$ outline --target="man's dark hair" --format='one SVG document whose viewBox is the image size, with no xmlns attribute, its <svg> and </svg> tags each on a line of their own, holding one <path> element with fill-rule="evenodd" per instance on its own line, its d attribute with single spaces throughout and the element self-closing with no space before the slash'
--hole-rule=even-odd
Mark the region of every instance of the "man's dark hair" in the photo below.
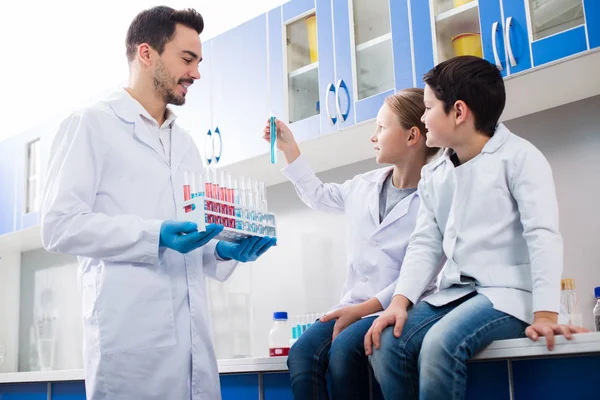
<svg viewBox="0 0 600 400">
<path fill-rule="evenodd" d="M 176 29 L 176 24 L 181 24 L 192 29 L 196 30 L 198 34 L 202 33 L 204 26 L 202 15 L 193 9 L 178 10 L 165 6 L 158 6 L 141 12 L 134 19 L 129 26 L 126 38 L 126 53 L 128 62 L 132 62 L 135 57 L 137 46 L 143 43 L 147 43 L 161 55 L 164 50 L 165 44 L 172 40 Z"/>
<path fill-rule="evenodd" d="M 475 129 L 492 137 L 505 106 L 506 98 L 504 82 L 500 72 L 496 66 L 483 59 L 472 56 L 459 56 L 440 63 L 424 75 L 424 81 L 432 90 L 437 98 L 444 103 L 445 112 L 448 113 L 456 101 L 461 100 L 473 111 L 475 122 Z"/>
</svg>

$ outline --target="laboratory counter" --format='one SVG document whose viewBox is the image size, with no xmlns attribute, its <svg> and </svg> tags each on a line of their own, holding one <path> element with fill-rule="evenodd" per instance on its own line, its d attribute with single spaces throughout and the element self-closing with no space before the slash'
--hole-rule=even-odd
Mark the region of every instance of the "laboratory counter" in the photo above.
<svg viewBox="0 0 600 400">
<path fill-rule="evenodd" d="M 600 398 L 597 379 L 600 375 L 600 333 L 576 334 L 571 342 L 559 335 L 553 352 L 546 349 L 544 338 L 535 343 L 526 338 L 496 341 L 474 357 L 468 368 L 468 398 L 505 399 L 547 398 L 552 399 L 566 397 L 591 400 Z M 223 400 L 233 399 L 282 400 L 293 399 L 285 357 L 266 357 L 222 360 L 218 361 Z M 46 371 L 7 373 L 0 374 L 0 399 L 5 393 L 9 399 L 48 400 L 85 399 L 83 370 L 61 370 L 57 371 Z"/>
</svg>

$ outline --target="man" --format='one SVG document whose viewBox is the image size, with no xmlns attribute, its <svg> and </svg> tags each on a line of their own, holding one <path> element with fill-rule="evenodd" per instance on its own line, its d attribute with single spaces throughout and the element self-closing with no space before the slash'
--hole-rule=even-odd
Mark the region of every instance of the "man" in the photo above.
<svg viewBox="0 0 600 400">
<path fill-rule="evenodd" d="M 62 123 L 52 145 L 42 211 L 42 240 L 46 250 L 77 255 L 80 263 L 78 275 L 83 297 L 85 374 L 87 398 L 93 400 L 116 399 L 220 399 L 218 372 L 209 327 L 205 275 L 223 281 L 231 275 L 238 261 L 254 261 L 276 242 L 274 238 L 251 238 L 237 244 L 212 240 L 224 227 L 210 224 L 202 233 L 194 222 L 176 221 L 176 203 L 183 200 L 184 171 L 202 172 L 202 160 L 190 136 L 175 124 L 176 117 L 166 104 L 183 105 L 188 88 L 199 78 L 198 63 L 203 59 L 199 35 L 203 29 L 203 17 L 192 9 L 179 11 L 164 6 L 142 11 L 130 25 L 126 39 L 129 68 L 129 85 L 104 101 L 76 112 Z"/>
</svg>

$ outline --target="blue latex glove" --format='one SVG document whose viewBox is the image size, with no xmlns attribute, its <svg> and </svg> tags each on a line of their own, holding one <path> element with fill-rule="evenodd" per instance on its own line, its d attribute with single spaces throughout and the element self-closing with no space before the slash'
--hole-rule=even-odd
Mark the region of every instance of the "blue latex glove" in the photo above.
<svg viewBox="0 0 600 400">
<path fill-rule="evenodd" d="M 203 246 L 207 243 L 222 231 L 224 227 L 220 225 L 213 224 L 207 225 L 205 232 L 199 232 L 197 224 L 193 222 L 183 222 L 167 220 L 162 223 L 160 230 L 160 241 L 159 246 L 169 248 L 184 254 Z"/>
<path fill-rule="evenodd" d="M 243 239 L 243 240 L 238 243 L 224 242 L 226 241 L 219 241 L 216 247 L 216 250 L 219 257 L 226 260 L 233 259 L 242 262 L 249 262 L 254 261 L 263 254 L 276 243 L 276 238 L 266 236 L 261 238 L 254 236 Z"/>
</svg>

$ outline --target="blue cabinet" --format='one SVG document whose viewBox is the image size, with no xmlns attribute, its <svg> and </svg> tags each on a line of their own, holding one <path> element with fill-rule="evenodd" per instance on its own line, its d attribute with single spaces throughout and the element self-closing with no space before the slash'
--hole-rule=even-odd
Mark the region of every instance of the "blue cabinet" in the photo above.
<svg viewBox="0 0 600 400">
<path fill-rule="evenodd" d="M 325 89 L 321 74 L 322 64 L 321 57 L 329 51 L 328 46 L 331 42 L 331 34 L 321 37 L 323 25 L 331 25 L 331 19 L 322 19 L 321 10 L 315 10 L 315 0 L 292 0 L 268 12 L 268 39 L 269 111 L 279 119 L 289 124 L 296 138 L 300 142 L 320 135 L 321 115 L 326 109 L 320 98 Z"/>
<path fill-rule="evenodd" d="M 15 229 L 16 184 L 16 173 L 15 169 L 16 157 L 15 151 L 17 138 L 13 137 L 0 142 L 0 235 L 12 233 Z"/>
<path fill-rule="evenodd" d="M 504 76 L 522 71 L 531 68 L 531 56 L 525 4 L 523 0 L 515 1 L 507 0 L 501 1 L 493 0 L 485 2 L 479 2 L 481 34 L 483 57 L 490 62 L 498 66 Z"/>
<path fill-rule="evenodd" d="M 585 9 L 583 0 L 577 0 L 568 2 L 541 2 L 535 7 L 530 5 L 529 11 L 531 30 L 531 48 L 533 63 L 536 66 L 561 59 L 584 51 L 588 49 L 585 21 Z M 510 3 L 514 3 L 518 0 L 504 1 Z M 590 1 L 584 1 L 588 6 Z"/>
<path fill-rule="evenodd" d="M 422 74 L 427 66 L 449 59 L 457 54 L 454 45 L 455 39 L 463 35 L 480 34 L 482 57 L 499 67 L 503 76 L 514 74 L 600 46 L 600 3 L 594 0 L 545 1 L 517 0 L 499 0 L 473 1 L 457 7 L 452 7 L 452 3 L 440 0 L 418 2 L 411 1 L 411 13 L 413 32 L 415 68 L 418 76 Z M 428 24 L 423 16 L 429 7 L 432 24 Z M 428 28 L 433 42 L 431 48 L 427 42 Z M 433 53 L 434 62 L 427 58 Z"/>
<path fill-rule="evenodd" d="M 210 80 L 212 100 L 213 129 L 219 129 L 222 135 L 223 145 L 222 164 L 230 164 L 268 152 L 268 145 L 262 140 L 262 131 L 269 116 L 268 87 L 269 83 L 267 57 L 267 16 L 264 14 L 212 39 L 210 54 Z"/>
<path fill-rule="evenodd" d="M 588 40 L 590 49 L 600 47 L 600 1 L 594 0 L 585 0 L 585 14 L 586 24 L 588 36 Z"/>
<path fill-rule="evenodd" d="M 333 20 L 335 43 L 335 70 L 337 118 L 343 118 L 345 113 L 348 114 L 349 121 L 338 125 L 338 128 L 375 118 L 385 98 L 398 90 L 414 86 L 415 80 L 413 68 L 409 10 L 408 1 L 382 0 L 373 1 L 361 0 L 333 0 Z M 340 105 L 341 99 L 347 100 L 348 106 Z M 352 107 L 354 107 L 354 119 L 352 115 Z"/>
</svg>

